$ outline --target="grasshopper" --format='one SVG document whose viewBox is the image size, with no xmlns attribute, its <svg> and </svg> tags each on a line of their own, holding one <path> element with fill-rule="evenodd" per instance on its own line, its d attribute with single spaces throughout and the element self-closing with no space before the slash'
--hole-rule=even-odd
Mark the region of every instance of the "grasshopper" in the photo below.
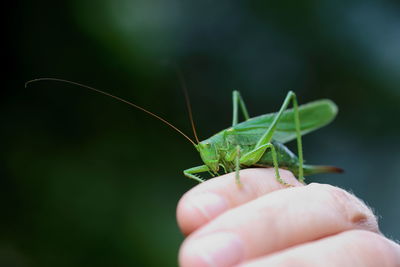
<svg viewBox="0 0 400 267">
<path fill-rule="evenodd" d="M 271 113 L 252 118 L 250 118 L 245 104 L 239 92 L 233 90 L 233 116 L 232 127 L 221 131 L 207 139 L 197 143 L 195 147 L 199 153 L 204 164 L 184 171 L 184 175 L 199 182 L 205 181 L 197 173 L 208 172 L 213 176 L 218 176 L 220 167 L 225 173 L 236 171 L 236 182 L 240 185 L 239 169 L 254 167 L 274 167 L 276 179 L 282 184 L 286 183 L 280 178 L 278 167 L 288 169 L 297 177 L 300 182 L 304 182 L 304 176 L 318 173 L 343 172 L 339 168 L 328 166 L 305 165 L 303 160 L 302 143 L 301 136 L 326 125 L 333 120 L 337 113 L 337 107 L 331 100 L 323 99 L 299 106 L 294 92 L 289 91 L 278 113 Z M 298 157 L 283 144 L 297 138 Z M 238 124 L 238 105 L 242 111 L 245 121 Z M 289 102 L 293 102 L 293 109 L 288 109 Z"/>
<path fill-rule="evenodd" d="M 207 172 L 213 177 L 219 176 L 220 168 L 226 173 L 235 171 L 236 183 L 240 185 L 240 169 L 255 167 L 273 167 L 277 181 L 285 185 L 279 174 L 279 167 L 290 170 L 296 176 L 300 182 L 304 182 L 304 175 L 321 173 L 342 172 L 340 168 L 329 166 L 306 165 L 303 160 L 302 143 L 301 136 L 324 126 L 332 121 L 337 113 L 337 107 L 331 100 L 323 99 L 299 106 L 294 92 L 289 91 L 278 113 L 271 113 L 251 118 L 250 117 L 243 99 L 238 91 L 233 91 L 233 117 L 232 126 L 219 132 L 207 139 L 200 142 L 197 136 L 194 123 L 188 95 L 184 82 L 180 76 L 185 95 L 191 123 L 196 142 L 190 138 L 178 128 L 161 117 L 133 103 L 108 93 L 83 84 L 56 78 L 39 78 L 26 82 L 25 87 L 32 82 L 45 81 L 55 81 L 67 83 L 89 89 L 98 93 L 106 95 L 136 108 L 160 120 L 179 133 L 192 143 L 198 152 L 204 164 L 183 171 L 184 176 L 203 183 L 205 179 L 200 177 L 199 173 Z M 298 157 L 283 144 L 294 139 L 297 140 Z M 239 124 L 239 106 L 245 120 Z M 294 108 L 287 109 L 291 101 Z"/>
</svg>

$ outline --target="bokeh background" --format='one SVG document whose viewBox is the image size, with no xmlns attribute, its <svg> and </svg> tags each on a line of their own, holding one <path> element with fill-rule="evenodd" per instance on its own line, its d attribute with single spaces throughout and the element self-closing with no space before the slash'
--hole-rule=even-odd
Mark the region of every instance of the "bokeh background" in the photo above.
<svg viewBox="0 0 400 267">
<path fill-rule="evenodd" d="M 176 266 L 178 248 L 183 238 L 176 225 L 175 208 L 180 196 L 196 184 L 182 175 L 182 170 L 200 164 L 199 156 L 190 143 L 165 125 L 141 112 L 107 97 L 70 85 L 53 82 L 36 83 L 24 89 L 24 81 L 40 77 L 56 77 L 85 83 L 132 101 L 162 116 L 189 134 L 190 130 L 184 99 L 175 70 L 175 63 L 181 67 L 188 85 L 199 136 L 204 139 L 231 124 L 231 90 L 240 89 L 252 116 L 278 110 L 289 88 L 296 91 L 300 104 L 320 98 L 330 98 L 338 104 L 340 111 L 335 123 L 304 137 L 305 157 L 309 163 L 335 165 L 346 169 L 343 175 L 321 175 L 308 180 L 337 185 L 353 192 L 373 207 L 380 220 L 383 233 L 394 239 L 400 239 L 400 145 L 400 2 L 387 0 L 252 1 L 115 0 L 25 1 L 11 1 L 5 11 L 6 40 L 2 63 L 6 70 L 0 106 L 1 121 L 0 216 L 0 266 Z"/>
</svg>

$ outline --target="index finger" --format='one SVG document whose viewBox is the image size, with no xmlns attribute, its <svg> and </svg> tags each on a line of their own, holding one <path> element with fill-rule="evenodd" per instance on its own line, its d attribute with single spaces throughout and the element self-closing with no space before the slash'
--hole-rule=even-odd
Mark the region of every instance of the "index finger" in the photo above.
<svg viewBox="0 0 400 267">
<path fill-rule="evenodd" d="M 240 171 L 240 177 L 242 184 L 240 188 L 235 181 L 235 173 L 227 174 L 207 181 L 198 185 L 183 195 L 178 204 L 177 211 L 177 218 L 181 231 L 186 235 L 191 233 L 214 218 L 228 210 L 257 198 L 270 192 L 282 189 L 286 187 L 277 181 L 275 177 L 275 173 L 273 168 L 254 168 Z M 290 171 L 280 169 L 280 175 L 283 181 L 294 186 L 304 186 L 294 176 Z"/>
</svg>

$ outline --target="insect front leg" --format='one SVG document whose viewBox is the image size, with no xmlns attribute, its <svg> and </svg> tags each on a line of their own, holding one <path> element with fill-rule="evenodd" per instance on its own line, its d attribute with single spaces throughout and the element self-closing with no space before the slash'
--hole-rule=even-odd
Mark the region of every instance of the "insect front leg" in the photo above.
<svg viewBox="0 0 400 267">
<path fill-rule="evenodd" d="M 232 95 L 233 101 L 233 117 L 232 126 L 235 126 L 238 122 L 238 116 L 239 118 L 238 109 L 238 105 L 239 103 L 244 117 L 246 121 L 247 120 L 249 119 L 249 115 L 247 109 L 243 100 L 239 92 L 239 91 L 234 90 Z"/>
<path fill-rule="evenodd" d="M 226 153 L 225 157 L 225 161 L 230 163 L 230 167 L 229 168 L 231 172 L 234 166 L 236 183 L 241 186 L 239 174 L 240 166 L 240 154 L 241 148 L 238 144 L 235 148 Z M 234 165 L 233 167 L 231 164 L 232 162 Z"/>
<path fill-rule="evenodd" d="M 291 100 L 293 103 L 294 116 L 294 120 L 296 131 L 297 143 L 298 149 L 299 167 L 299 171 L 298 178 L 300 182 L 304 182 L 303 171 L 303 159 L 302 144 L 300 128 L 300 123 L 298 107 L 296 96 L 293 91 L 289 91 L 278 113 L 275 117 L 273 121 L 270 126 L 257 143 L 254 149 L 246 154 L 241 158 L 241 163 L 244 162 L 248 165 L 252 165 L 256 163 L 261 157 L 265 152 L 265 150 L 268 148 L 263 145 L 270 143 L 279 121 L 283 113 L 287 108 Z"/>
<path fill-rule="evenodd" d="M 225 174 L 227 174 L 228 173 L 226 168 L 223 164 L 219 164 L 220 168 L 221 166 L 222 168 L 223 169 Z"/>
<path fill-rule="evenodd" d="M 210 170 L 207 165 L 202 165 L 198 166 L 184 170 L 183 172 L 186 177 L 193 179 L 200 183 L 204 182 L 205 180 L 200 177 L 195 175 L 195 174 L 205 172 L 210 172 Z"/>
</svg>

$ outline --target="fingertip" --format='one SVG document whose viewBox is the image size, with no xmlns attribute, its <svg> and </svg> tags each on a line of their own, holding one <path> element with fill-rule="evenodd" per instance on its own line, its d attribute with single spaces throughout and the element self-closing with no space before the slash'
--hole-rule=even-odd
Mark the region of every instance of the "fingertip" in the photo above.
<svg viewBox="0 0 400 267">
<path fill-rule="evenodd" d="M 177 211 L 177 220 L 181 230 L 186 236 L 193 231 L 225 211 L 229 209 L 230 205 L 226 199 L 221 195 L 214 193 L 205 191 L 201 191 L 191 194 L 185 194 L 181 199 L 178 204 Z"/>
<path fill-rule="evenodd" d="M 253 168 L 240 171 L 240 176 L 241 186 L 239 187 L 235 180 L 235 174 L 231 173 L 214 178 L 198 185 L 187 192 L 180 200 L 177 207 L 177 218 L 179 226 L 182 232 L 187 235 L 194 231 L 226 211 L 230 209 L 250 201 L 270 192 L 288 187 L 278 182 L 275 176 L 275 172 L 273 168 Z M 294 176 L 292 173 L 286 170 L 280 170 L 280 175 L 283 181 L 288 184 L 294 186 L 304 186 Z"/>
<path fill-rule="evenodd" d="M 179 260 L 180 266 L 184 267 L 188 266 L 193 267 L 209 267 L 213 266 L 226 267 L 236 265 L 244 259 L 245 255 L 245 250 L 244 243 L 238 235 L 230 232 L 215 232 L 204 236 L 190 237 L 182 244 L 179 255 Z"/>
</svg>

